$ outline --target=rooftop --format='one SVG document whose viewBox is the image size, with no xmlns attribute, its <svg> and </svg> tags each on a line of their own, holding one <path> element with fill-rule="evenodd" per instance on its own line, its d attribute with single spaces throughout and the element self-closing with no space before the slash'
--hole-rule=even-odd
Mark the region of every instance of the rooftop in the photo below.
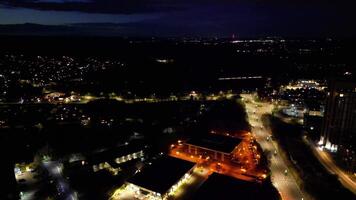
<svg viewBox="0 0 356 200">
<path fill-rule="evenodd" d="M 214 150 L 226 153 L 231 153 L 235 148 L 242 140 L 237 138 L 232 138 L 220 135 L 207 135 L 200 138 L 194 138 L 187 141 L 186 143 L 196 146 L 197 146 Z"/>
<path fill-rule="evenodd" d="M 93 154 L 87 157 L 88 162 L 92 164 L 97 164 L 103 162 L 107 162 L 114 161 L 116 158 L 137 152 L 145 149 L 145 147 L 141 141 L 134 141 L 118 147 L 107 149 L 104 150 Z"/>
<path fill-rule="evenodd" d="M 278 191 L 274 188 L 272 184 L 268 182 L 261 183 L 249 182 L 237 179 L 231 177 L 213 173 L 203 185 L 199 189 L 196 193 L 194 199 L 208 199 L 206 200 L 213 199 L 211 200 L 219 199 L 223 200 L 230 199 L 233 195 L 235 198 L 233 199 L 260 200 L 274 200 L 279 199 Z"/>
<path fill-rule="evenodd" d="M 191 169 L 192 169 L 195 163 L 190 162 L 172 157 L 164 156 L 152 162 L 152 165 L 149 165 L 143 168 L 143 170 L 128 180 L 128 182 L 136 185 L 143 188 L 162 194 L 166 193 L 167 191 Z"/>
</svg>

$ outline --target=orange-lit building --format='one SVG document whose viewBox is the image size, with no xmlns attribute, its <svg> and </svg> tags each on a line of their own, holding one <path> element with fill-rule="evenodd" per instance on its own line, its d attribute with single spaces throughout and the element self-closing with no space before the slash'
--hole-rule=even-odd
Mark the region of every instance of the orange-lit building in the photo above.
<svg viewBox="0 0 356 200">
<path fill-rule="evenodd" d="M 181 144 L 183 147 L 182 149 L 188 153 L 192 155 L 202 156 L 204 158 L 210 158 L 214 160 L 220 161 L 233 160 L 235 153 L 236 150 L 237 152 L 238 147 L 242 140 L 240 139 L 235 138 L 231 138 L 219 135 L 208 135 L 201 138 L 199 138 L 191 139 Z"/>
</svg>

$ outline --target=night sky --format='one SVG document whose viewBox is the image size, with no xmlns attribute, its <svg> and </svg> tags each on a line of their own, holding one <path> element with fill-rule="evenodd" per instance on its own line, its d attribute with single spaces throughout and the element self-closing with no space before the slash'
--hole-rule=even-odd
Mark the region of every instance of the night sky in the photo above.
<svg viewBox="0 0 356 200">
<path fill-rule="evenodd" d="M 186 36 L 229 37 L 233 34 L 238 37 L 282 36 L 289 37 L 354 37 L 356 33 L 355 21 L 356 17 L 355 3 L 343 0 L 324 1 L 320 0 L 261 0 L 14 0 L 8 1 L 0 1 L 0 34 L 82 34 L 130 36 Z M 34 24 L 46 25 L 39 26 Z"/>
</svg>

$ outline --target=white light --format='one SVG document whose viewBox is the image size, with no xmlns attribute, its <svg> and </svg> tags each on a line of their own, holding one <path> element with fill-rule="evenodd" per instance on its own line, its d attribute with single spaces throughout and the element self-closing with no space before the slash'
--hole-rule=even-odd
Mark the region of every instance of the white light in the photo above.
<svg viewBox="0 0 356 200">
<path fill-rule="evenodd" d="M 320 142 L 319 140 L 318 145 L 323 145 L 324 141 L 324 137 L 323 136 L 320 138 Z"/>
</svg>

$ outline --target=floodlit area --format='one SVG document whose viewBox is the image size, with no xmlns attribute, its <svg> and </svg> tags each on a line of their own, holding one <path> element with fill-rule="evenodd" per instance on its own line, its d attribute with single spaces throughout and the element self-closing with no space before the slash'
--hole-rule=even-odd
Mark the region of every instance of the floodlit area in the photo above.
<svg viewBox="0 0 356 200">
<path fill-rule="evenodd" d="M 37 172 L 35 170 L 35 165 L 31 163 L 30 164 L 22 163 L 17 163 L 19 164 L 15 164 L 14 170 L 15 176 L 16 181 L 19 183 L 25 183 L 27 184 L 34 183 L 37 181 L 35 177 L 37 174 Z"/>
<path fill-rule="evenodd" d="M 316 80 L 299 80 L 295 82 L 291 82 L 287 85 L 281 87 L 282 90 L 287 90 L 285 89 L 294 90 L 306 88 L 312 88 L 322 91 L 320 90 L 324 90 L 326 87 L 325 85 L 321 83 Z"/>
<path fill-rule="evenodd" d="M 213 172 L 233 177 L 247 181 L 255 181 L 259 182 L 267 177 L 267 170 L 266 166 L 258 168 L 261 157 L 261 152 L 259 152 L 255 143 L 255 140 L 250 133 L 246 133 L 244 138 L 237 144 L 234 149 L 231 153 L 227 154 L 202 147 L 203 148 L 197 148 L 193 147 L 185 141 L 178 140 L 177 143 L 171 144 L 170 149 L 169 155 L 180 159 L 189 161 L 197 163 Z M 224 137 L 230 137 L 225 135 L 224 135 Z"/>
<path fill-rule="evenodd" d="M 110 196 L 109 200 L 162 200 L 162 198 L 160 195 L 148 192 L 144 193 L 140 191 L 142 190 L 137 186 L 133 184 L 129 183 L 127 184 L 125 184 L 115 191 L 111 197 Z"/>
<path fill-rule="evenodd" d="M 203 167 L 199 166 L 197 166 L 185 181 L 181 184 L 169 195 L 168 199 L 174 199 L 178 200 L 185 199 L 189 199 L 189 198 L 208 178 L 210 174 L 211 176 L 211 171 Z"/>
<path fill-rule="evenodd" d="M 152 191 L 147 190 L 131 183 L 127 183 L 122 186 L 116 190 L 114 192 L 108 200 L 155 200 L 178 199 L 182 199 L 187 196 L 198 188 L 208 177 L 212 173 L 204 168 L 200 167 L 196 167 L 191 174 L 185 174 L 177 183 L 172 186 L 166 194 L 162 194 Z"/>
</svg>

